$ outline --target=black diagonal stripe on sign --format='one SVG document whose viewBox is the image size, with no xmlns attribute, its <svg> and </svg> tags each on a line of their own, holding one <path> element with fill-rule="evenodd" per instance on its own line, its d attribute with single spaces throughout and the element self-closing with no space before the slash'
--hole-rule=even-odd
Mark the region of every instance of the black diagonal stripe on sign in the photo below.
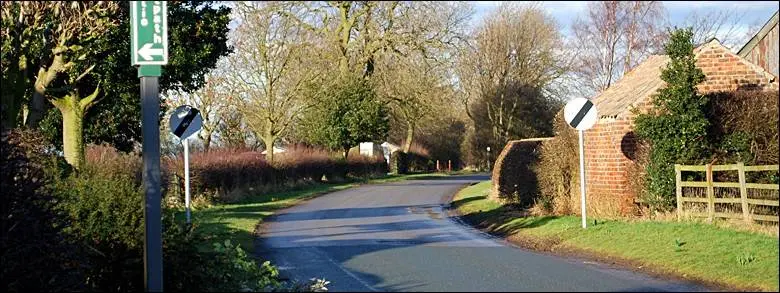
<svg viewBox="0 0 780 293">
<path fill-rule="evenodd" d="M 570 123 L 571 126 L 575 128 L 579 125 L 582 120 L 591 108 L 592 108 L 593 104 L 590 100 L 587 100 L 586 102 L 580 110 L 575 116 Z"/>
<path fill-rule="evenodd" d="M 190 124 L 194 118 L 198 115 L 199 112 L 200 111 L 194 108 L 190 108 L 189 112 L 187 114 L 182 120 L 175 130 L 174 133 L 176 136 L 180 137 Z"/>
</svg>

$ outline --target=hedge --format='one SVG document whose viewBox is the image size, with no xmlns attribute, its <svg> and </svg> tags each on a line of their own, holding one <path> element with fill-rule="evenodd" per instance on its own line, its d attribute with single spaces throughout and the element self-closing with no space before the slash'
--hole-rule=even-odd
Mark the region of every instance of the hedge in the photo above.
<svg viewBox="0 0 780 293">
<path fill-rule="evenodd" d="M 493 185 L 490 197 L 501 202 L 515 204 L 521 207 L 529 207 L 536 201 L 539 196 L 539 190 L 538 177 L 535 171 L 535 167 L 539 160 L 539 152 L 543 142 L 550 140 L 552 138 L 534 138 L 530 139 L 518 140 L 508 142 L 496 160 L 493 170 L 492 178 Z"/>
</svg>

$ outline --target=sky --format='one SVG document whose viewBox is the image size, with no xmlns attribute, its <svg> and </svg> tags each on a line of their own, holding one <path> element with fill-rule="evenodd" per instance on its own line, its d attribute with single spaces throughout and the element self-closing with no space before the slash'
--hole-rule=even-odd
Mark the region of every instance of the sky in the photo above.
<svg viewBox="0 0 780 293">
<path fill-rule="evenodd" d="M 700 13 L 713 10 L 735 10 L 737 15 L 743 15 L 739 24 L 739 35 L 745 35 L 751 25 L 761 26 L 768 21 L 771 16 L 778 10 L 778 2 L 772 1 L 662 1 L 665 9 L 673 25 L 681 23 L 690 12 L 697 11 Z M 573 20 L 579 15 L 583 15 L 587 8 L 588 1 L 542 1 L 542 7 L 556 19 L 564 35 L 568 34 Z M 480 23 L 486 14 L 500 5 L 502 1 L 472 1 L 475 9 L 475 14 L 472 20 L 472 26 Z M 521 2 L 531 2 L 529 1 L 518 1 Z"/>
</svg>

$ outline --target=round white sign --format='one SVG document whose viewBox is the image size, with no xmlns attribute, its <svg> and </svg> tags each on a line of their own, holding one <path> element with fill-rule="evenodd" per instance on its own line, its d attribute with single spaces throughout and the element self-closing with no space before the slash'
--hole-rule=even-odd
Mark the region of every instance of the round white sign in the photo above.
<svg viewBox="0 0 780 293">
<path fill-rule="evenodd" d="M 570 101 L 565 105 L 564 112 L 564 116 L 565 120 L 569 125 L 577 130 L 585 130 L 589 129 L 597 122 L 598 118 L 597 110 L 594 104 L 589 99 L 583 98 L 577 98 Z"/>
<path fill-rule="evenodd" d="M 188 105 L 182 105 L 177 108 L 170 117 L 169 126 L 171 132 L 182 140 L 190 137 L 201 129 L 202 125 L 202 118 L 199 110 Z"/>
</svg>

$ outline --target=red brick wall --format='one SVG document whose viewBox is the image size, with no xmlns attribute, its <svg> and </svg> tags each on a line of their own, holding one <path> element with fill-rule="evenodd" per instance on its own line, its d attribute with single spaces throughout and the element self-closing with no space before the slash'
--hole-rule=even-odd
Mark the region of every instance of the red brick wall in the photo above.
<svg viewBox="0 0 780 293">
<path fill-rule="evenodd" d="M 632 120 L 623 118 L 603 119 L 590 130 L 585 132 L 586 185 L 587 191 L 587 207 L 589 215 L 607 217 L 612 216 L 629 215 L 632 211 L 634 195 L 630 193 L 626 175 L 627 169 L 635 142 L 632 136 Z M 573 210 L 579 211 L 579 196 L 574 200 L 576 208 Z"/>
<path fill-rule="evenodd" d="M 596 216 L 625 216 L 633 213 L 635 195 L 631 193 L 627 180 L 627 170 L 634 152 L 633 125 L 634 115 L 627 109 L 615 119 L 601 119 L 592 129 L 585 132 L 587 199 L 588 214 Z M 720 91 L 729 91 L 747 88 L 756 88 L 778 91 L 778 82 L 777 78 L 763 71 L 759 67 L 740 58 L 725 48 L 717 44 L 710 43 L 701 48 L 696 62 L 706 76 L 706 80 L 698 87 L 701 93 Z M 650 107 L 650 97 L 639 104 L 640 109 Z M 579 213 L 579 196 L 576 196 L 573 209 Z"/>
<path fill-rule="evenodd" d="M 725 48 L 719 45 L 710 43 L 704 46 L 699 53 L 697 59 L 697 65 L 706 74 L 706 80 L 698 88 L 702 93 L 721 91 L 731 91 L 744 88 L 757 88 L 767 90 L 778 90 L 778 79 L 758 66 L 747 61 L 739 57 Z"/>
</svg>

